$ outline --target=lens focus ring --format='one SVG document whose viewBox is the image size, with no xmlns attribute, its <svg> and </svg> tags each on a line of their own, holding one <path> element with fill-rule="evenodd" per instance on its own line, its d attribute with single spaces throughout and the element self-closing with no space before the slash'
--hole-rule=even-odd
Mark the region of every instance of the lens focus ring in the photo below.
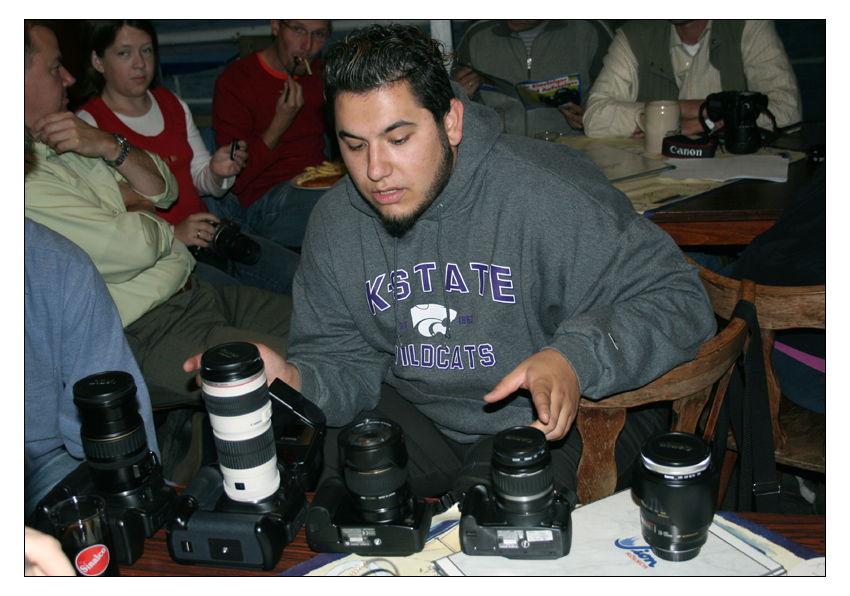
<svg viewBox="0 0 850 596">
<path fill-rule="evenodd" d="M 238 470 L 248 469 L 265 464 L 276 455 L 273 430 L 270 426 L 267 431 L 253 438 L 236 441 L 227 441 L 214 436 L 216 448 L 221 465 L 229 469 Z"/>
</svg>

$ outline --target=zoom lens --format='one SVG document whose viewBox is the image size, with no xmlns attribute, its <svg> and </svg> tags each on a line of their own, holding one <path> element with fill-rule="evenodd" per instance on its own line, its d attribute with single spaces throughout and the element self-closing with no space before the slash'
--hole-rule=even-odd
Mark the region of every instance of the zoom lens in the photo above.
<svg viewBox="0 0 850 596">
<path fill-rule="evenodd" d="M 338 441 L 346 486 L 354 497 L 355 505 L 364 520 L 371 523 L 386 523 L 400 519 L 408 513 L 408 503 L 410 495 L 407 470 L 408 456 L 401 427 L 392 421 L 380 419 L 368 419 L 348 425 L 340 434 Z"/>
<path fill-rule="evenodd" d="M 712 460 L 709 445 L 700 437 L 684 432 L 668 432 L 648 439 L 642 447 L 635 466 L 633 490 L 641 502 L 641 524 L 643 537 L 659 558 L 671 561 L 685 561 L 695 558 L 707 539 L 709 526 L 713 518 L 718 489 L 718 471 Z"/>
<path fill-rule="evenodd" d="M 261 256 L 262 250 L 260 245 L 252 239 L 241 232 L 239 226 L 228 220 L 222 220 L 217 227 L 216 233 L 211 243 L 212 248 L 224 258 L 249 265 L 257 264 Z"/>
<path fill-rule="evenodd" d="M 145 429 L 138 408 L 135 383 L 131 374 L 121 371 L 110 371 L 92 375 L 80 380 L 73 385 L 74 402 L 80 411 L 81 426 L 80 435 L 95 487 L 105 494 L 118 494 L 137 489 L 144 481 L 147 475 L 139 473 L 138 468 L 155 462 L 148 446 Z"/>
<path fill-rule="evenodd" d="M 507 520 L 516 519 L 516 516 L 534 516 L 548 513 L 554 498 L 554 484 L 549 447 L 544 434 L 538 429 L 525 426 L 518 426 L 499 432 L 493 440 L 492 472 L 494 493 L 497 506 L 503 510 Z"/>
<path fill-rule="evenodd" d="M 220 345 L 205 352 L 202 357 L 201 366 L 202 391 L 210 419 L 226 494 L 235 501 L 252 502 L 263 500 L 276 492 L 280 485 L 274 436 L 271 421 L 272 409 L 262 360 L 256 346 L 242 341 Z"/>
</svg>

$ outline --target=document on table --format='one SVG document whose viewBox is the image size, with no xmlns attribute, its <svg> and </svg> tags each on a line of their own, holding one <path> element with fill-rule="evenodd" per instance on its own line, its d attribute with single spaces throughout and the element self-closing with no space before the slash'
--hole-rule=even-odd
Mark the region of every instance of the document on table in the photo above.
<svg viewBox="0 0 850 596">
<path fill-rule="evenodd" d="M 632 498 L 631 491 L 627 490 L 577 509 L 572 513 L 573 530 L 571 552 L 563 558 L 552 560 L 530 560 L 508 559 L 497 556 L 471 556 L 458 552 L 436 562 L 444 575 L 482 575 L 486 576 L 507 575 L 557 576 L 581 575 L 624 576 L 684 576 L 781 575 L 786 571 L 783 566 L 716 523 L 710 524 L 708 540 L 696 558 L 686 562 L 669 562 L 656 556 L 641 536 L 639 505 Z"/>
<path fill-rule="evenodd" d="M 736 179 L 758 179 L 779 182 L 787 182 L 789 160 L 781 155 L 742 155 L 734 157 L 718 158 L 671 158 L 664 162 L 676 168 L 660 174 L 661 178 L 678 179 L 691 179 L 723 182 Z"/>
</svg>

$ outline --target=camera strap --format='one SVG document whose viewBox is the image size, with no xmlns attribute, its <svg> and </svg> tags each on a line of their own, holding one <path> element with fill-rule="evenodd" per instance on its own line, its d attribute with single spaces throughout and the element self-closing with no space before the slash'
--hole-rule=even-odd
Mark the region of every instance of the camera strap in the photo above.
<svg viewBox="0 0 850 596">
<path fill-rule="evenodd" d="M 717 140 L 715 136 L 707 134 L 701 134 L 692 136 L 684 135 L 676 135 L 665 137 L 662 141 L 662 154 L 666 156 L 680 158 L 709 158 L 714 157 L 717 145 Z"/>
<path fill-rule="evenodd" d="M 780 486 L 777 479 L 771 415 L 760 329 L 755 305 L 748 301 L 740 300 L 734 309 L 731 318 L 741 318 L 747 323 L 750 334 L 748 346 L 731 379 L 716 427 L 715 441 L 712 455 L 716 461 L 722 461 L 725 457 L 728 429 L 731 424 L 740 457 L 740 474 L 737 510 L 742 511 L 753 511 L 753 504 L 758 512 L 779 512 L 779 500 Z"/>
</svg>

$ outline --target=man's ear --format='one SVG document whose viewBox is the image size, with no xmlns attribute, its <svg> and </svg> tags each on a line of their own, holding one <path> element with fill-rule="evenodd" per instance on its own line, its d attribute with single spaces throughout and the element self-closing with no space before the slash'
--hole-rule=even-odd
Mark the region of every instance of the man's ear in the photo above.
<svg viewBox="0 0 850 596">
<path fill-rule="evenodd" d="M 270 20 L 271 25 L 271 29 L 273 37 L 277 38 L 280 28 L 280 20 Z"/>
<path fill-rule="evenodd" d="M 447 136 L 451 146 L 455 147 L 459 145 L 462 139 L 463 133 L 463 121 L 464 107 L 461 101 L 452 97 L 449 110 L 444 117 L 444 124 Z"/>
<path fill-rule="evenodd" d="M 96 52 L 93 50 L 91 54 L 91 62 L 96 71 L 97 71 L 103 75 L 104 69 L 101 58 L 97 56 Z"/>
</svg>

